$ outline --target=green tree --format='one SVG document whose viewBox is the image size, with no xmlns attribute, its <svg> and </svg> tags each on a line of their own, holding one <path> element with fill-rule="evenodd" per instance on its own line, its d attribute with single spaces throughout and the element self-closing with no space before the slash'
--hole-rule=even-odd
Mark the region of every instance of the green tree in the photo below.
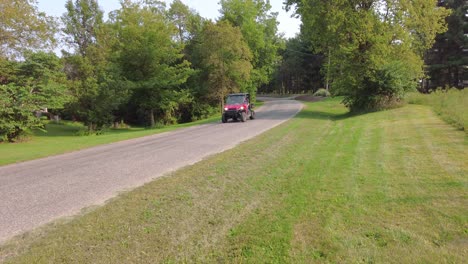
<svg viewBox="0 0 468 264">
<path fill-rule="evenodd" d="M 55 20 L 51 17 L 42 12 L 39 12 L 37 8 L 37 2 L 33 0 L 0 0 L 0 12 L 1 16 L 0 25 L 0 59 L 10 58 L 14 58 L 21 55 L 25 50 L 32 49 L 38 50 L 53 47 L 55 43 L 54 35 L 56 31 L 55 29 L 57 25 Z"/>
<path fill-rule="evenodd" d="M 12 61 L 5 59 L 1 59 L 0 57 L 0 85 L 3 84 L 7 84 L 11 82 L 12 82 L 15 77 L 16 71 L 16 67 L 17 63 L 16 61 Z"/>
<path fill-rule="evenodd" d="M 84 122 L 88 127 L 89 131 L 99 130 L 104 126 L 110 124 L 114 119 L 113 113 L 125 99 L 127 93 L 125 88 L 119 80 L 118 74 L 110 63 L 111 55 L 112 57 L 111 48 L 115 41 L 111 38 L 111 27 L 102 21 L 103 13 L 96 0 L 68 0 L 66 4 L 67 12 L 61 17 L 64 25 L 63 31 L 66 35 L 65 41 L 74 49 L 74 53 L 70 53 L 64 52 L 65 70 L 68 78 L 71 82 L 70 87 L 74 100 L 68 104 L 67 110 L 72 117 Z"/>
<path fill-rule="evenodd" d="M 252 70 L 252 55 L 247 44 L 243 39 L 240 29 L 225 21 L 221 21 L 216 24 L 211 22 L 207 22 L 203 29 L 200 41 L 197 46 L 196 52 L 202 72 L 201 80 L 204 80 L 205 92 L 209 99 L 218 102 L 222 109 L 225 97 L 228 93 L 241 91 L 246 85 L 250 79 L 250 75 Z"/>
<path fill-rule="evenodd" d="M 48 108 L 49 109 L 61 109 L 70 98 L 66 84 L 66 77 L 62 70 L 64 69 L 61 61 L 54 53 L 38 52 L 34 53 L 30 52 L 25 54 L 25 61 L 20 63 L 18 68 L 16 84 L 28 88 L 29 92 L 32 96 L 31 98 L 37 110 Z"/>
<path fill-rule="evenodd" d="M 271 6 L 268 0 L 220 0 L 222 20 L 229 21 L 232 25 L 240 28 L 244 39 L 251 51 L 252 55 L 252 64 L 253 68 L 250 81 L 247 88 L 250 93 L 254 96 L 258 88 L 263 85 L 267 85 L 273 78 L 276 68 L 280 62 L 280 58 L 278 54 L 278 50 L 282 43 L 277 33 L 277 13 L 270 12 Z"/>
<path fill-rule="evenodd" d="M 448 8 L 452 10 L 451 14 L 447 19 L 448 31 L 437 35 L 434 45 L 427 53 L 425 57 L 425 61 L 428 66 L 427 70 L 430 82 L 428 87 L 423 87 L 426 89 L 448 86 L 461 88 L 465 87 L 463 81 L 468 79 L 468 72 L 465 67 L 468 63 L 468 55 L 467 57 L 464 50 L 468 45 L 468 38 L 464 35 L 467 31 L 466 26 L 468 22 L 467 11 L 468 13 L 468 6 L 464 0 L 451 0 L 447 1 L 439 1 L 439 6 Z"/>
<path fill-rule="evenodd" d="M 0 13 L 2 14 L 0 24 L 0 141 L 16 141 L 23 135 L 34 128 L 44 127 L 39 119 L 35 117 L 34 112 L 48 107 L 62 107 L 64 100 L 65 88 L 60 77 L 60 61 L 55 55 L 42 52 L 37 53 L 27 52 L 32 49 L 37 50 L 53 48 L 55 41 L 54 37 L 56 22 L 53 18 L 38 11 L 36 1 L 25 0 L 11 1 L 0 0 Z M 21 62 L 14 59 L 22 59 Z"/>
<path fill-rule="evenodd" d="M 266 93 L 275 91 L 281 94 L 289 93 L 296 94 L 308 92 L 314 92 L 323 86 L 323 82 L 321 73 L 321 69 L 323 61 L 323 56 L 319 54 L 313 54 L 310 50 L 310 44 L 304 40 L 302 34 L 295 37 L 287 40 L 286 39 L 285 48 L 279 51 L 282 58 L 281 63 L 277 70 L 276 77 L 276 81 L 269 86 L 265 88 L 261 91 Z M 264 89 L 269 88 L 268 90 Z"/>
<path fill-rule="evenodd" d="M 405 92 L 415 88 L 418 80 L 423 76 L 423 64 L 422 57 L 425 51 L 433 45 L 435 34 L 445 31 L 444 18 L 450 13 L 445 9 L 436 7 L 435 2 L 431 0 L 404 0 L 400 1 L 368 0 L 334 0 L 330 1 L 316 0 L 287 0 L 288 7 L 295 5 L 296 11 L 301 17 L 305 33 L 311 40 L 314 50 L 326 54 L 330 63 L 327 63 L 327 74 L 332 80 L 334 92 L 345 95 L 345 103 L 351 110 L 376 109 L 390 105 L 400 100 Z M 393 79 L 384 81 L 379 78 L 383 76 Z M 391 83 L 400 85 L 392 87 Z"/>
<path fill-rule="evenodd" d="M 55 54 L 51 53 L 40 52 L 34 53 L 30 52 L 25 54 L 25 60 L 22 62 L 10 63 L 11 71 L 15 73 L 4 84 L 0 86 L 0 141 L 15 141 L 23 135 L 34 128 L 43 128 L 43 125 L 35 115 L 36 111 L 43 110 L 48 108 L 59 109 L 63 107 L 65 102 L 69 99 L 65 76 L 62 72 L 62 65 L 59 58 Z"/>
<path fill-rule="evenodd" d="M 14 142 L 22 138 L 21 137 L 35 128 L 42 129 L 43 125 L 37 117 L 33 113 L 39 109 L 37 105 L 35 105 L 33 97 L 28 88 L 23 86 L 19 86 L 13 83 L 5 85 L 0 85 L 0 142 L 5 141 Z"/>
<path fill-rule="evenodd" d="M 75 120 L 83 121 L 88 127 L 89 132 L 100 130 L 105 126 L 111 124 L 115 119 L 113 112 L 126 100 L 128 92 L 125 84 L 118 79 L 114 72 L 110 71 L 102 64 L 92 64 L 91 60 L 87 57 L 82 57 L 79 55 L 68 55 L 64 58 L 66 71 L 69 81 L 69 89 L 73 99 L 66 105 L 65 114 Z"/>
<path fill-rule="evenodd" d="M 88 51 L 89 46 L 97 42 L 97 32 L 102 24 L 103 22 L 103 12 L 100 8 L 96 0 L 74 0 L 68 0 L 65 5 L 67 12 L 62 17 L 62 21 L 65 27 L 61 30 L 67 35 L 65 39 L 67 44 L 76 49 L 81 56 L 85 57 Z"/>
<path fill-rule="evenodd" d="M 156 125 L 156 116 L 160 117 L 162 122 L 167 123 L 175 122 L 174 113 L 179 103 L 178 99 L 180 94 L 177 88 L 186 81 L 192 72 L 189 62 L 183 59 L 182 46 L 174 44 L 174 37 L 178 36 L 177 28 L 168 19 L 164 4 L 156 1 L 133 3 L 125 0 L 122 4 L 122 9 L 117 12 L 113 22 L 118 41 L 115 50 L 115 62 L 118 67 L 122 77 L 132 83 L 133 89 L 133 100 L 138 107 L 137 111 L 146 113 L 150 126 Z M 180 103 L 185 100 L 186 96 L 180 96 Z"/>
<path fill-rule="evenodd" d="M 193 38 L 195 34 L 201 31 L 202 22 L 202 18 L 196 11 L 192 10 L 187 6 L 180 0 L 174 0 L 171 4 L 168 13 L 169 18 L 172 23 L 176 26 L 177 30 L 177 39 L 179 43 L 185 44 Z"/>
</svg>

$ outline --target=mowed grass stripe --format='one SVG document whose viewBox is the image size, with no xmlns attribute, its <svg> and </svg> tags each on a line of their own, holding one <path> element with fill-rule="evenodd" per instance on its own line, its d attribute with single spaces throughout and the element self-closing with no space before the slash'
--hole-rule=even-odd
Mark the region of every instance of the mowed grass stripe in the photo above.
<svg viewBox="0 0 468 264">
<path fill-rule="evenodd" d="M 355 127 L 355 122 L 348 123 L 346 121 L 344 126 L 336 126 L 338 132 L 332 133 L 333 137 L 328 139 L 330 143 L 322 151 L 321 157 L 328 155 L 329 158 L 327 166 L 318 166 L 315 164 L 310 164 L 308 170 L 310 173 L 310 184 L 317 184 L 319 188 L 315 188 L 316 192 L 309 192 L 305 199 L 312 202 L 308 207 L 309 209 L 302 213 L 295 225 L 295 240 L 302 241 L 301 250 L 292 254 L 295 258 L 295 262 L 306 262 L 306 260 L 328 258 L 337 253 L 335 245 L 335 241 L 345 234 L 343 223 L 344 219 L 349 219 L 348 214 L 358 210 L 362 210 L 362 206 L 355 206 L 360 199 L 357 194 L 360 192 L 360 188 L 356 182 L 356 161 L 365 149 L 363 144 L 365 131 L 365 126 Z M 334 143 L 334 138 L 340 138 L 343 139 Z M 323 188 L 331 184 L 334 185 L 333 188 Z M 349 241 L 342 240 L 343 244 L 349 244 Z M 318 171 L 319 175 L 315 175 L 314 171 Z M 335 151 L 330 151 L 330 149 L 335 149 Z M 326 168 L 322 172 L 321 168 Z"/>
<path fill-rule="evenodd" d="M 434 158 L 431 148 L 431 144 L 441 144 L 447 136 L 454 132 L 457 136 L 457 141 L 463 142 L 463 136 L 452 128 L 441 123 L 439 124 L 426 108 L 414 107 L 405 112 L 400 109 L 393 111 L 396 116 L 407 114 L 413 117 L 406 121 L 400 120 L 398 124 L 389 128 L 389 136 L 395 139 L 393 159 L 388 160 L 388 164 L 396 164 L 391 174 L 397 176 L 395 183 L 396 195 L 389 203 L 388 210 L 392 209 L 394 213 L 387 216 L 394 228 L 401 231 L 401 240 L 413 246 L 407 248 L 422 248 L 427 250 L 420 250 L 420 256 L 414 256 L 405 252 L 403 247 L 396 248 L 395 252 L 401 254 L 402 258 L 412 262 L 419 260 L 432 263 L 435 259 L 451 259 L 445 248 L 438 245 L 437 237 L 445 232 L 445 228 L 438 225 L 442 222 L 453 223 L 458 215 L 466 218 L 466 207 L 458 203 L 457 208 L 462 210 L 450 218 L 436 213 L 438 209 L 436 203 L 443 203 L 445 208 L 453 205 L 457 196 L 453 193 L 437 189 L 438 182 L 445 182 L 448 177 L 454 176 L 461 181 L 465 181 L 464 177 L 449 174 Z M 460 165 L 459 169 L 466 171 L 466 163 L 459 162 L 467 157 L 466 148 L 454 156 L 454 161 Z M 451 146 L 447 145 L 441 149 L 440 156 L 447 158 L 452 150 Z M 463 224 L 457 223 L 458 232 Z M 426 134 L 427 130 L 433 130 L 434 133 Z M 435 122 L 436 126 L 426 125 Z"/>
<path fill-rule="evenodd" d="M 310 191 L 308 186 L 313 187 L 313 183 L 310 182 L 309 171 L 307 167 L 310 163 L 305 161 L 318 160 L 316 158 L 323 154 L 321 149 L 325 145 L 334 144 L 336 143 L 326 141 L 330 134 L 337 133 L 336 123 L 332 123 L 321 137 L 315 137 L 311 134 L 305 133 L 309 129 L 299 129 L 295 130 L 296 138 L 282 153 L 288 154 L 280 156 L 281 163 L 269 173 L 270 178 L 275 179 L 275 183 L 269 191 L 269 196 L 277 198 L 264 205 L 261 210 L 247 219 L 243 225 L 238 227 L 235 231 L 235 235 L 231 243 L 237 250 L 236 258 L 250 257 L 267 262 L 284 261 L 288 254 L 290 237 L 292 234 L 292 229 L 294 220 L 301 212 L 303 207 L 310 202 L 301 198 Z M 323 128 L 322 123 L 329 123 L 332 121 L 324 120 L 318 120 L 316 128 Z M 301 114 L 297 119 L 308 118 L 308 114 Z M 303 121 L 296 120 L 292 123 L 301 122 Z M 338 137 L 334 138 L 338 141 L 342 140 Z M 279 260 L 276 256 L 282 256 Z M 319 166 L 325 169 L 326 166 Z"/>
<path fill-rule="evenodd" d="M 13 263 L 54 262 L 79 263 L 87 262 L 98 263 L 176 263 L 181 262 L 210 263 L 214 262 L 255 263 L 364 262 L 416 263 L 461 263 L 468 257 L 467 250 L 468 231 L 467 188 L 468 157 L 466 135 L 444 124 L 426 107 L 412 105 L 387 111 L 356 116 L 349 116 L 337 98 L 309 105 L 294 119 L 235 148 L 183 169 L 121 196 L 105 205 L 67 223 L 54 225 L 24 237 L 0 249 L 0 256 L 10 255 L 9 261 Z"/>
</svg>

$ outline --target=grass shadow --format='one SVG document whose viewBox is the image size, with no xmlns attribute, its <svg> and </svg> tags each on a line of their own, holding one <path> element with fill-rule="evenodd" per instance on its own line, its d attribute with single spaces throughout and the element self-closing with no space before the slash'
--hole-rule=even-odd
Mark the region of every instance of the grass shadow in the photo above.
<svg viewBox="0 0 468 264">
<path fill-rule="evenodd" d="M 341 113 L 336 113 L 323 111 L 308 109 L 303 109 L 295 118 L 313 119 L 322 120 L 329 120 L 336 121 L 345 119 L 360 115 L 360 114 L 353 113 L 349 112 Z"/>
<path fill-rule="evenodd" d="M 385 110 L 367 111 L 349 111 L 349 109 L 342 104 L 337 107 L 336 103 L 342 100 L 339 96 L 334 98 L 328 98 L 324 100 L 317 102 L 309 102 L 305 103 L 306 107 L 294 118 L 316 119 L 319 120 L 325 120 L 338 121 L 361 116 L 378 113 L 378 112 L 390 110 L 395 109 L 395 108 Z"/>
<path fill-rule="evenodd" d="M 39 137 L 61 137 L 76 136 L 79 131 L 83 128 L 83 126 L 75 124 L 63 123 L 47 123 L 45 126 L 45 131 L 39 130 L 34 130 L 33 132 L 34 136 Z"/>
</svg>

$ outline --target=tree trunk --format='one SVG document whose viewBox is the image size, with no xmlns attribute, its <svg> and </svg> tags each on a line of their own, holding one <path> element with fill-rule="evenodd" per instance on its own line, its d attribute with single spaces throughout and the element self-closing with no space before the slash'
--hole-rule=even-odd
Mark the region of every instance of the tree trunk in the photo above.
<svg viewBox="0 0 468 264">
<path fill-rule="evenodd" d="M 154 127 L 155 125 L 155 123 L 154 110 L 152 109 L 150 110 L 149 111 L 150 127 Z"/>
<path fill-rule="evenodd" d="M 179 34 L 180 42 L 180 43 L 184 43 L 183 37 L 183 33 L 182 29 L 180 25 L 178 25 Z"/>
<path fill-rule="evenodd" d="M 460 88 L 459 83 L 460 85 L 459 74 L 459 68 L 458 66 L 454 66 L 455 69 L 454 74 L 454 86 L 452 87 Z"/>
<path fill-rule="evenodd" d="M 453 78 L 452 73 L 452 68 L 450 65 L 448 68 L 448 72 L 446 81 L 443 86 L 442 88 L 445 88 L 446 86 L 450 86 L 452 82 Z"/>
<path fill-rule="evenodd" d="M 325 88 L 328 92 L 329 90 L 330 73 L 331 63 L 331 52 L 329 47 L 328 54 L 328 62 L 327 71 L 326 82 L 326 86 Z"/>
</svg>

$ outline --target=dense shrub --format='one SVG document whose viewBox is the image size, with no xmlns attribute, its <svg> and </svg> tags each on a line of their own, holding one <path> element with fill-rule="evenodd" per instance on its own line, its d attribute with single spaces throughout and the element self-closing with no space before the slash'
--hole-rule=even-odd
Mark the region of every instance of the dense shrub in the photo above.
<svg viewBox="0 0 468 264">
<path fill-rule="evenodd" d="M 218 107 L 214 107 L 206 103 L 196 103 L 198 104 L 194 104 L 192 110 L 192 121 L 200 120 L 206 118 L 210 117 L 216 114 L 220 111 Z"/>
<path fill-rule="evenodd" d="M 41 123 L 40 119 L 35 116 L 33 112 L 40 109 L 34 104 L 34 99 L 27 88 L 11 84 L 9 85 L 0 85 L 0 142 L 5 141 L 14 142 L 20 140 L 30 133 L 33 128 L 43 128 L 43 124 Z"/>
<path fill-rule="evenodd" d="M 344 103 L 352 111 L 372 111 L 390 108 L 400 105 L 400 103 L 407 92 L 415 90 L 416 85 L 415 74 L 412 69 L 401 61 L 393 61 L 381 66 L 376 70 L 368 72 L 366 75 L 360 77 L 362 80 L 355 85 L 348 85 L 354 88 L 348 88 L 344 90 L 345 100 L 344 98 Z M 340 84 L 343 86 L 346 84 Z"/>
<path fill-rule="evenodd" d="M 429 94 L 413 93 L 407 94 L 406 101 L 411 104 L 417 104 L 430 106 L 438 114 L 447 122 L 460 129 L 465 131 L 468 124 L 468 115 L 467 111 L 468 101 L 468 90 L 466 89 L 460 90 L 454 88 L 446 90 L 439 89 Z"/>
<path fill-rule="evenodd" d="M 312 95 L 316 96 L 329 97 L 331 95 L 330 92 L 325 89 L 322 88 L 318 90 Z"/>
</svg>

